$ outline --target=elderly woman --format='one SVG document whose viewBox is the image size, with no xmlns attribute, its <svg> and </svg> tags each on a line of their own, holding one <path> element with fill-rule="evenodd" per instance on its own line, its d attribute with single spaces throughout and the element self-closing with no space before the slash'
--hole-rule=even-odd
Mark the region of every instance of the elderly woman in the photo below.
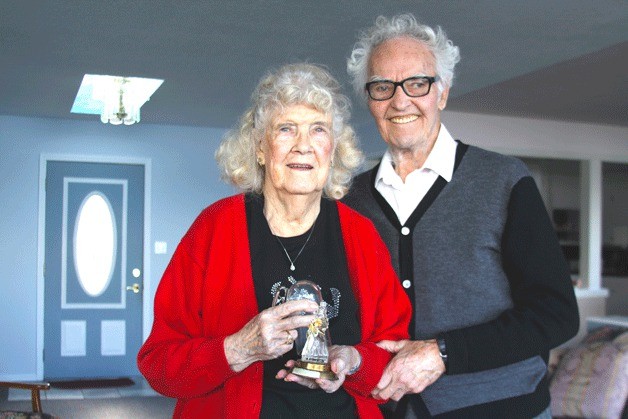
<svg viewBox="0 0 628 419">
<path fill-rule="evenodd" d="M 369 396 L 391 356 L 376 341 L 406 339 L 411 308 L 391 266 L 389 253 L 370 222 L 336 200 L 345 195 L 351 176 L 362 160 L 353 131 L 347 123 L 350 105 L 332 76 L 320 67 L 306 63 L 283 66 L 262 79 L 252 96 L 252 106 L 243 116 L 238 127 L 227 135 L 216 154 L 226 178 L 245 192 L 219 201 L 202 212 L 182 239 L 157 289 L 153 330 L 138 354 L 138 366 L 153 388 L 166 396 L 178 398 L 174 417 L 379 417 L 378 401 Z M 273 306 L 274 291 L 300 280 L 311 280 L 321 287 L 323 300 L 329 305 L 330 362 L 338 380 L 305 378 L 289 372 L 298 356 L 293 348 L 298 328 L 307 328 L 319 306 L 306 298 Z"/>
</svg>

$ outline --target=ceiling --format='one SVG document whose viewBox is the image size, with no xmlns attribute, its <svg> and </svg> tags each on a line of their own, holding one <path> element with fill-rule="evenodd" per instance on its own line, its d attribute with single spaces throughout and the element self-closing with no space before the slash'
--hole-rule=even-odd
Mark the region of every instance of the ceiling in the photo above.
<svg viewBox="0 0 628 419">
<path fill-rule="evenodd" d="M 98 121 L 98 116 L 69 113 L 84 74 L 102 74 L 165 79 L 164 83 L 142 109 L 142 123 L 198 126 L 231 127 L 248 104 L 250 94 L 264 72 L 287 62 L 304 61 L 325 64 L 345 87 L 345 92 L 353 98 L 346 73 L 346 62 L 359 30 L 372 24 L 376 15 L 411 12 L 427 25 L 441 25 L 462 52 L 447 109 L 469 112 L 628 126 L 628 3 L 624 0 L 473 0 L 313 0 L 224 0 L 204 1 L 128 0 L 92 1 L 66 0 L 0 0 L 0 115 L 8 115 Z M 353 122 L 359 124 L 370 120 L 365 105 L 355 104 Z"/>
</svg>

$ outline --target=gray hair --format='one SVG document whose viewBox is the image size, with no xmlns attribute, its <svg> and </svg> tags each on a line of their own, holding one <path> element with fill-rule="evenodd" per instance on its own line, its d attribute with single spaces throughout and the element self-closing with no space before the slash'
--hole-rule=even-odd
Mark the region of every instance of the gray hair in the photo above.
<svg viewBox="0 0 628 419">
<path fill-rule="evenodd" d="M 330 173 L 323 191 L 326 197 L 339 200 L 347 193 L 354 173 L 360 167 L 364 156 L 357 146 L 357 138 L 354 131 L 348 122 L 350 117 L 350 100 L 340 92 L 340 85 L 327 70 L 317 65 L 305 63 L 283 65 L 279 70 L 269 71 L 260 81 L 251 97 L 252 105 L 241 117 L 238 125 L 226 134 L 215 156 L 222 173 L 222 178 L 245 192 L 262 193 L 265 168 L 257 163 L 256 150 L 268 131 L 273 117 L 289 106 L 298 105 L 311 106 L 320 112 L 331 116 L 334 145 Z"/>
<path fill-rule="evenodd" d="M 460 61 L 459 49 L 447 37 L 444 31 L 438 26 L 436 31 L 427 25 L 419 24 L 412 14 L 400 14 L 389 19 L 384 16 L 377 16 L 375 25 L 360 33 L 350 57 L 347 61 L 347 70 L 352 79 L 352 84 L 357 95 L 366 99 L 365 85 L 368 81 L 368 64 L 372 51 L 379 45 L 388 40 L 401 37 L 407 37 L 423 43 L 432 53 L 435 59 L 436 71 L 441 80 L 437 83 L 440 93 L 444 90 L 445 86 L 452 86 L 454 75 L 454 67 Z"/>
</svg>

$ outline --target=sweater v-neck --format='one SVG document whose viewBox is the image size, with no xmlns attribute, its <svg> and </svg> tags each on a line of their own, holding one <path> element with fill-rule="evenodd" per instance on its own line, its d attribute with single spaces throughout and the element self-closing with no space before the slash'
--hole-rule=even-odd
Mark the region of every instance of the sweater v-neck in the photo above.
<svg viewBox="0 0 628 419">
<path fill-rule="evenodd" d="M 375 187 L 375 181 L 379 167 L 379 163 L 371 172 L 370 188 L 375 199 L 384 214 L 391 224 L 398 230 L 406 227 L 412 230 L 421 218 L 430 207 L 448 183 L 442 176 L 439 176 L 427 193 L 404 224 L 401 224 L 394 210 L 382 195 Z M 456 139 L 457 144 L 454 167 L 454 176 L 469 146 Z"/>
</svg>

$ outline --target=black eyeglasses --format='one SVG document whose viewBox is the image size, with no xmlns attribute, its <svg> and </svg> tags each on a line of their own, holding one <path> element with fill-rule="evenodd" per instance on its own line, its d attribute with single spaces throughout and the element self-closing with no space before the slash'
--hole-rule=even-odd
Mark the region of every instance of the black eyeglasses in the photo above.
<svg viewBox="0 0 628 419">
<path fill-rule="evenodd" d="M 433 77 L 425 76 L 420 77 L 410 77 L 398 82 L 387 80 L 372 81 L 364 84 L 370 98 L 377 101 L 382 101 L 387 100 L 393 97 L 398 86 L 401 86 L 406 95 L 413 97 L 420 97 L 429 94 L 432 84 L 439 80 L 438 76 Z"/>
</svg>

